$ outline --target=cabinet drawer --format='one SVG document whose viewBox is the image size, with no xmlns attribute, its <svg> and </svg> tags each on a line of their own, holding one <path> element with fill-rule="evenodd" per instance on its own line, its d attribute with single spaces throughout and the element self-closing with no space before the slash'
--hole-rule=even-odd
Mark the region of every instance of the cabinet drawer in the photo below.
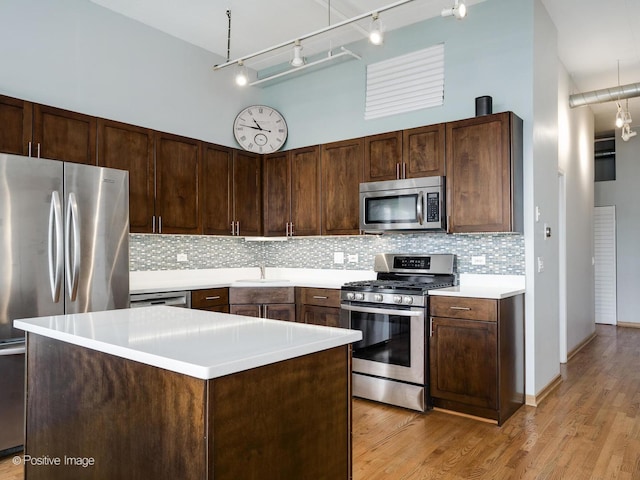
<svg viewBox="0 0 640 480">
<path fill-rule="evenodd" d="M 449 317 L 473 320 L 486 321 L 497 321 L 497 300 L 479 298 L 459 297 L 437 296 L 429 296 L 430 308 L 430 315 L 440 317 Z"/>
<path fill-rule="evenodd" d="M 312 288 L 303 287 L 298 289 L 298 294 L 297 303 L 299 304 L 331 307 L 340 308 L 340 289 Z"/>
<path fill-rule="evenodd" d="M 191 292 L 191 300 L 192 308 L 197 309 L 207 309 L 210 307 L 225 305 L 229 305 L 229 299 L 228 288 L 216 288 L 212 289 L 196 290 Z"/>
<path fill-rule="evenodd" d="M 282 304 L 291 303 L 295 303 L 294 287 L 231 287 L 229 290 L 229 304 L 262 304 L 277 303 Z"/>
</svg>

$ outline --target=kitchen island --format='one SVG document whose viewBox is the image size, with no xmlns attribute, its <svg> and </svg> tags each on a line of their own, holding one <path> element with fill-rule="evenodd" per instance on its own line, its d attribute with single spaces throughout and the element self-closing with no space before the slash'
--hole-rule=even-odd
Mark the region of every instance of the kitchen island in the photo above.
<svg viewBox="0 0 640 480">
<path fill-rule="evenodd" d="M 26 479 L 214 479 L 348 479 L 351 475 L 351 342 L 361 340 L 361 332 L 170 307 L 143 308 L 17 320 L 15 326 L 27 331 L 27 406 L 25 460 Z"/>
</svg>

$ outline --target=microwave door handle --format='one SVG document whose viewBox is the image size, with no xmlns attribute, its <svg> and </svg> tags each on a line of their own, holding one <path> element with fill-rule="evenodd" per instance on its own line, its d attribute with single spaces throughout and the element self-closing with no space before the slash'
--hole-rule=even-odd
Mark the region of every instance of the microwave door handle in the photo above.
<svg viewBox="0 0 640 480">
<path fill-rule="evenodd" d="M 423 208 L 424 200 L 424 192 L 420 191 L 417 198 L 416 205 L 416 210 L 419 223 L 422 225 L 424 220 Z"/>
</svg>

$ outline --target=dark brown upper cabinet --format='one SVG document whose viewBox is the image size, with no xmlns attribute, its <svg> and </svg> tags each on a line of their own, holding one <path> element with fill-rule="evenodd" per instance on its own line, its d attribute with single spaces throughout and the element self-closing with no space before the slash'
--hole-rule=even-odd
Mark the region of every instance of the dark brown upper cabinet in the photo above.
<svg viewBox="0 0 640 480">
<path fill-rule="evenodd" d="M 264 236 L 298 236 L 320 235 L 320 160 L 319 146 L 312 146 L 289 151 L 265 155 L 263 161 L 263 190 Z"/>
<path fill-rule="evenodd" d="M 155 231 L 161 233 L 196 234 L 201 233 L 199 194 L 199 176 L 201 145 L 199 141 L 192 139 L 164 133 L 156 132 L 155 137 L 156 196 L 155 201 L 156 226 Z"/>
<path fill-rule="evenodd" d="M 233 169 L 233 214 L 236 224 L 236 235 L 247 236 L 257 236 L 262 235 L 262 156 L 240 150 L 234 150 Z"/>
<path fill-rule="evenodd" d="M 363 137 L 321 145 L 321 153 L 322 235 L 351 235 L 359 233 L 359 184 L 363 181 L 364 143 Z"/>
<path fill-rule="evenodd" d="M 97 134 L 96 117 L 29 102 L 5 96 L 0 96 L 0 152 L 31 156 L 92 165 L 96 165 L 96 140 Z"/>
<path fill-rule="evenodd" d="M 448 123 L 446 134 L 448 231 L 452 233 L 461 232 L 522 232 L 523 224 L 522 191 L 522 120 L 510 111 Z"/>
<path fill-rule="evenodd" d="M 445 124 L 432 125 L 415 128 L 403 131 L 402 149 L 403 168 L 404 178 L 415 178 L 429 176 L 440 176 L 445 175 Z"/>
<path fill-rule="evenodd" d="M 130 233 L 153 233 L 155 184 L 154 159 L 154 132 L 148 129 L 118 122 L 98 118 L 98 166 L 124 170 L 129 171 L 130 227 Z"/>
<path fill-rule="evenodd" d="M 29 151 L 29 147 L 32 137 L 32 126 L 33 108 L 32 103 L 10 97 L 0 95 L 0 152 L 19 155 L 28 155 Z"/>
<path fill-rule="evenodd" d="M 31 155 L 46 158 L 91 165 L 96 165 L 97 118 L 90 116 L 43 105 L 34 104 L 33 121 L 33 140 L 31 148 Z"/>
<path fill-rule="evenodd" d="M 365 137 L 364 142 L 364 181 L 370 182 L 400 179 L 405 169 L 402 157 L 402 143 L 403 139 L 401 130 L 372 136 Z"/>
</svg>

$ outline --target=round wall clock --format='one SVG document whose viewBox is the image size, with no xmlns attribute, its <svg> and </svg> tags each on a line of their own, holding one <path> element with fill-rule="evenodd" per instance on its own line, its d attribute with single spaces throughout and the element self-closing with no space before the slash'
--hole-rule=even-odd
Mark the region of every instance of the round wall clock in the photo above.
<svg viewBox="0 0 640 480">
<path fill-rule="evenodd" d="M 269 153 L 274 152 L 281 148 L 286 141 L 288 130 L 284 117 L 275 109 L 264 105 L 253 105 L 242 110 L 236 117 L 233 125 L 234 135 L 239 145 L 245 150 L 257 153 Z"/>
</svg>

